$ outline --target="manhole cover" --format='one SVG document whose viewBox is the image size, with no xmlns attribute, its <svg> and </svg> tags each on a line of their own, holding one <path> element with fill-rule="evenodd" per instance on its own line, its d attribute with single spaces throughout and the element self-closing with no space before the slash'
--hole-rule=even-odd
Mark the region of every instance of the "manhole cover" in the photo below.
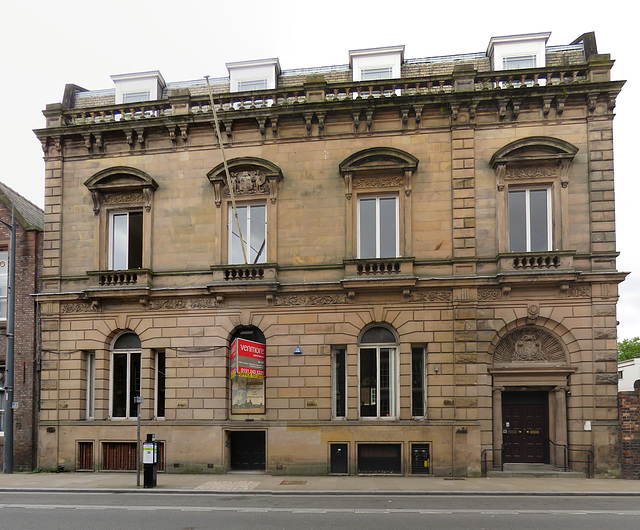
<svg viewBox="0 0 640 530">
<path fill-rule="evenodd" d="M 306 481 L 305 481 L 285 480 L 281 482 L 280 485 L 306 485 Z"/>
</svg>

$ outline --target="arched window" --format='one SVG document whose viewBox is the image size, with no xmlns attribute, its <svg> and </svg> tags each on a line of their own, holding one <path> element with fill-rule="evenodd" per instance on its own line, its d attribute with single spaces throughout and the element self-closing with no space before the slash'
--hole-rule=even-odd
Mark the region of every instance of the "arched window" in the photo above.
<svg viewBox="0 0 640 530">
<path fill-rule="evenodd" d="M 394 418 L 398 416 L 397 379 L 397 341 L 393 332 L 381 325 L 367 329 L 362 335 L 359 345 L 359 388 L 360 418 Z"/>
<path fill-rule="evenodd" d="M 112 418 L 124 419 L 136 417 L 137 413 L 135 398 L 140 395 L 141 389 L 141 343 L 139 338 L 135 333 L 127 332 L 117 337 L 113 344 L 111 352 L 111 380 L 110 409 Z"/>
<path fill-rule="evenodd" d="M 235 330 L 230 339 L 230 367 L 231 389 L 231 414 L 265 414 L 265 385 L 266 343 L 264 335 L 259 329 L 253 326 L 245 326 Z"/>
</svg>

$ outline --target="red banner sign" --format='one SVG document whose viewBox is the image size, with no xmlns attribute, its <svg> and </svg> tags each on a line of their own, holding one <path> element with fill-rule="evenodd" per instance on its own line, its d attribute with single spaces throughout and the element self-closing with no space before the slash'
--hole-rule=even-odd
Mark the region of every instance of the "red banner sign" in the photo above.
<svg viewBox="0 0 640 530">
<path fill-rule="evenodd" d="M 230 378 L 241 377 L 262 379 L 265 375 L 265 367 L 266 345 L 244 339 L 238 338 L 233 341 L 230 351 Z"/>
</svg>

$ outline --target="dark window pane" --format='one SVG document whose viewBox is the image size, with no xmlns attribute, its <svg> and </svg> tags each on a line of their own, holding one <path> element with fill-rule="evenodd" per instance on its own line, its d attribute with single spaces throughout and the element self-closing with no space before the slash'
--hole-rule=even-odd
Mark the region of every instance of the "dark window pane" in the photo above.
<svg viewBox="0 0 640 530">
<path fill-rule="evenodd" d="M 391 391 L 392 361 L 392 357 L 389 349 L 380 349 L 380 360 L 379 389 L 380 393 L 379 404 L 379 417 L 389 417 L 391 411 L 392 389 Z"/>
<path fill-rule="evenodd" d="M 523 252 L 527 251 L 526 242 L 526 190 L 509 191 L 509 235 L 510 251 L 515 252 Z"/>
<path fill-rule="evenodd" d="M 140 353 L 130 353 L 130 373 L 129 402 L 130 407 L 129 417 L 137 417 L 137 405 L 135 402 L 135 397 L 140 395 L 141 372 Z"/>
<path fill-rule="evenodd" d="M 129 230 L 128 253 L 128 268 L 131 269 L 142 268 L 143 229 L 143 216 L 142 212 L 131 212 L 129 215 Z"/>
<path fill-rule="evenodd" d="M 250 210 L 250 234 L 245 237 L 251 242 L 250 260 L 251 263 L 264 263 L 266 260 L 266 209 L 265 205 L 251 205 Z"/>
<path fill-rule="evenodd" d="M 424 416 L 424 359 L 423 348 L 419 347 L 412 348 L 412 416 Z"/>
<path fill-rule="evenodd" d="M 164 351 L 159 351 L 157 354 L 157 371 L 158 369 L 157 378 L 157 417 L 165 417 L 165 386 L 166 382 L 165 375 L 165 370 L 166 360 Z"/>
<path fill-rule="evenodd" d="M 126 417 L 127 383 L 127 353 L 121 354 L 113 354 L 113 406 L 112 417 Z"/>
<path fill-rule="evenodd" d="M 334 391 L 335 407 L 335 417 L 344 417 L 346 414 L 346 377 L 345 350 L 342 349 L 335 352 L 334 356 L 335 370 L 335 379 L 334 383 L 335 387 Z"/>
<path fill-rule="evenodd" d="M 376 199 L 361 199 L 359 202 L 359 235 L 360 241 L 359 258 L 372 258 L 376 257 L 377 242 L 376 241 Z"/>
<path fill-rule="evenodd" d="M 397 253 L 397 233 L 396 198 L 393 197 L 389 198 L 383 198 L 379 199 L 380 209 L 380 253 L 379 257 L 396 257 Z"/>
<path fill-rule="evenodd" d="M 127 349 L 141 349 L 141 343 L 139 337 L 134 333 L 124 333 L 115 341 L 114 345 L 114 349 L 118 350 Z"/>
<path fill-rule="evenodd" d="M 377 378 L 376 349 L 360 349 L 360 400 L 361 404 L 360 415 L 363 417 L 373 417 L 377 416 Z"/>
<path fill-rule="evenodd" d="M 362 337 L 360 342 L 370 344 L 395 344 L 396 340 L 394 335 L 389 329 L 382 327 L 372 327 L 365 332 Z"/>
<path fill-rule="evenodd" d="M 531 251 L 550 251 L 548 239 L 548 220 L 547 197 L 547 189 L 530 190 L 530 219 L 531 241 Z"/>
</svg>

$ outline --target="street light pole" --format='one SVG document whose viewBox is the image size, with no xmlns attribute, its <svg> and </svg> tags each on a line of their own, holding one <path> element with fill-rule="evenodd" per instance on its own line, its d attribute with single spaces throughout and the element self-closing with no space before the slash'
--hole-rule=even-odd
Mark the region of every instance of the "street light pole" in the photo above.
<svg viewBox="0 0 640 530">
<path fill-rule="evenodd" d="M 10 231 L 9 266 L 8 296 L 7 315 L 7 326 L 6 330 L 7 344 L 5 376 L 5 417 L 4 440 L 3 474 L 13 474 L 13 420 L 14 394 L 13 390 L 14 378 L 14 339 L 15 293 L 15 238 L 14 207 L 12 202 L 12 213 Z M 8 226 L 3 220 L 2 223 Z"/>
</svg>

